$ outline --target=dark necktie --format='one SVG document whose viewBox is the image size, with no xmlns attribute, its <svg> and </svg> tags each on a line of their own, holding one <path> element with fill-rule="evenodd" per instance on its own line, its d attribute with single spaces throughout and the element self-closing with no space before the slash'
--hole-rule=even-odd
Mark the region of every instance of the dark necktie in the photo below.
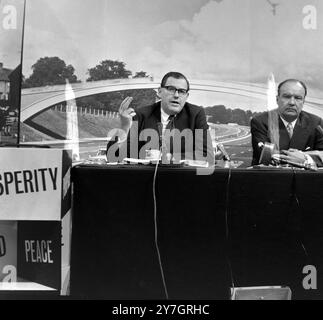
<svg viewBox="0 0 323 320">
<path fill-rule="evenodd" d="M 165 133 L 167 129 L 168 130 L 170 131 L 166 133 L 169 134 L 170 134 L 169 139 L 169 144 L 170 142 L 169 149 L 167 152 L 172 154 L 173 152 L 173 135 L 169 133 L 175 128 L 174 123 L 174 121 L 175 115 L 170 115 L 168 118 L 168 122 L 165 128 Z"/>
<path fill-rule="evenodd" d="M 166 126 L 166 129 L 172 130 L 174 127 L 174 117 L 175 117 L 174 115 L 170 115 L 168 118 L 168 122 Z"/>
</svg>

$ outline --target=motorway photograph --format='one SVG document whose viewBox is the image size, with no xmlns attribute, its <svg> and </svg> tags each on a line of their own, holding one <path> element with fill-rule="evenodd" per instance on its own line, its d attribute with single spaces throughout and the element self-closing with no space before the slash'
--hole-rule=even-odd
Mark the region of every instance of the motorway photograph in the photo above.
<svg viewBox="0 0 323 320">
<path fill-rule="evenodd" d="M 268 101 L 275 100 L 276 92 L 268 91 L 272 80 L 275 86 L 284 79 L 295 77 L 302 79 L 309 88 L 304 106 L 306 111 L 322 116 L 323 95 L 321 86 L 322 80 L 322 60 L 318 49 L 323 47 L 322 38 L 318 31 L 317 21 L 321 13 L 319 1 L 314 1 L 312 7 L 302 0 L 286 0 L 281 5 L 273 6 L 267 1 L 199 0 L 189 3 L 183 0 L 172 1 L 171 10 L 169 4 L 159 0 L 141 0 L 138 4 L 132 1 L 96 0 L 96 6 L 89 0 L 82 1 L 81 7 L 77 0 L 65 1 L 34 0 L 26 2 L 23 38 L 22 63 L 22 75 L 20 131 L 18 133 L 17 110 L 12 108 L 10 116 L 3 105 L 1 110 L 7 114 L 3 118 L 2 142 L 19 136 L 20 144 L 37 144 L 76 149 L 76 160 L 85 160 L 98 155 L 106 147 L 108 131 L 121 125 L 117 109 L 125 96 L 133 96 L 133 109 L 156 102 L 161 78 L 167 72 L 173 70 L 181 72 L 187 76 L 191 84 L 188 101 L 204 108 L 215 149 L 218 142 L 222 143 L 232 159 L 239 162 L 239 166 L 248 167 L 251 161 L 250 120 L 253 116 L 269 109 Z M 15 56 L 3 53 L 0 59 L 3 68 L 14 70 L 20 55 Z M 293 51 L 286 45 L 286 33 L 294 40 Z"/>
</svg>

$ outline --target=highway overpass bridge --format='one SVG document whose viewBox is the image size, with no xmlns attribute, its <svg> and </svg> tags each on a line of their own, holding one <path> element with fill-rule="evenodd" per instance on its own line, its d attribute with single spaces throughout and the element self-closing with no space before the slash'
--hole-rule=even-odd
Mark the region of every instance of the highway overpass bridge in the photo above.
<svg viewBox="0 0 323 320">
<path fill-rule="evenodd" d="M 28 119 L 52 106 L 66 101 L 66 96 L 71 97 L 71 94 L 77 98 L 103 93 L 107 92 L 137 89 L 157 89 L 160 84 L 160 79 L 142 78 L 135 78 L 133 79 L 125 79 L 109 80 L 90 82 L 71 84 L 70 89 L 65 89 L 68 87 L 64 85 L 47 86 L 42 87 L 23 89 L 21 99 L 21 121 L 24 122 Z M 267 87 L 255 84 L 245 83 L 222 82 L 205 80 L 190 80 L 191 93 L 198 92 L 213 92 L 257 99 L 264 102 L 265 106 L 267 99 Z M 308 111 L 323 117 L 323 99 L 307 97 L 305 105 Z"/>
</svg>

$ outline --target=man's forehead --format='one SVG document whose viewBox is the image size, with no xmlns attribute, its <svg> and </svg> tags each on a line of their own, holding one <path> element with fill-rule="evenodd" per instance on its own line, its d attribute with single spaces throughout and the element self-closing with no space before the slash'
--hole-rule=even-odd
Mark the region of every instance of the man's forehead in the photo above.
<svg viewBox="0 0 323 320">
<path fill-rule="evenodd" d="M 305 94 L 305 90 L 301 83 L 297 81 L 288 81 L 282 85 L 280 89 L 280 93 L 285 92 L 297 92 L 304 95 Z"/>
<path fill-rule="evenodd" d="M 165 85 L 172 85 L 177 87 L 178 88 L 187 89 L 187 83 L 185 79 L 181 78 L 178 79 L 173 77 L 169 77 L 167 80 Z"/>
</svg>

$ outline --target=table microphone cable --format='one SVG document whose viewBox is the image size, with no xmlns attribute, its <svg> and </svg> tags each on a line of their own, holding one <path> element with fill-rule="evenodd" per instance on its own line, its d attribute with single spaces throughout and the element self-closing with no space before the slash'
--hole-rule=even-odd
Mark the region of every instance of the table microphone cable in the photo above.
<svg viewBox="0 0 323 320">
<path fill-rule="evenodd" d="M 157 252 L 159 265 L 163 284 L 164 292 L 167 300 L 169 300 L 169 297 L 163 269 L 160 252 L 158 244 L 158 236 L 157 217 L 157 210 L 156 191 L 156 183 L 157 171 L 160 159 L 160 158 L 161 157 L 159 156 L 156 163 L 153 180 L 153 190 L 154 210 L 154 226 L 155 244 L 156 250 Z M 160 155 L 162 151 L 162 147 L 160 147 L 159 152 Z"/>
<path fill-rule="evenodd" d="M 228 249 L 230 248 L 229 233 L 228 219 L 229 211 L 229 194 L 230 188 L 231 176 L 232 170 L 231 163 L 229 160 L 228 175 L 226 187 L 225 209 L 225 233 L 227 250 L 226 257 L 227 263 L 229 268 L 231 284 L 232 286 L 232 290 L 230 299 L 232 300 L 234 293 L 235 286 L 233 274 L 231 262 L 228 255 L 229 255 L 230 250 Z"/>
<path fill-rule="evenodd" d="M 292 189 L 292 196 L 295 200 L 298 208 L 301 212 L 301 208 L 299 200 L 297 195 L 296 188 L 296 169 L 295 171 L 294 167 L 291 167 L 293 172 Z M 307 259 L 309 259 L 309 256 L 305 246 L 302 240 L 300 240 L 300 243 L 303 250 Z"/>
</svg>

